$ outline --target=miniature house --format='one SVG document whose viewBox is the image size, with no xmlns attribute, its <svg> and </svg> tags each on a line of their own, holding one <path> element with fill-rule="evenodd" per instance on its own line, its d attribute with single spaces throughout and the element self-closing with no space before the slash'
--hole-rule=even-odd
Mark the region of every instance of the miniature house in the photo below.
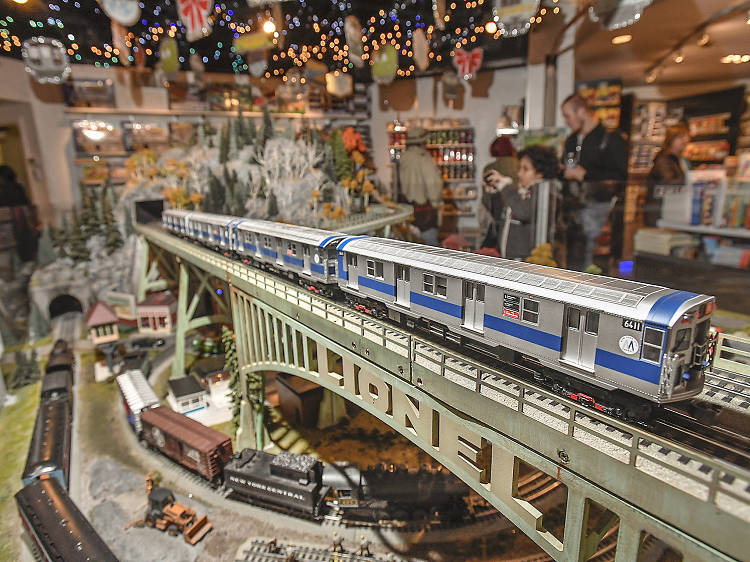
<svg viewBox="0 0 750 562">
<path fill-rule="evenodd" d="M 167 291 L 149 294 L 145 299 L 136 305 L 136 312 L 138 320 L 138 330 L 140 334 L 155 335 L 169 335 L 176 321 L 176 314 L 177 304 L 176 299 L 173 294 Z"/>
<path fill-rule="evenodd" d="M 280 374 L 275 378 L 278 393 L 280 408 L 284 418 L 293 425 L 301 425 L 305 427 L 315 427 L 318 421 L 319 409 L 323 394 L 323 388 L 315 383 L 292 375 Z"/>
<path fill-rule="evenodd" d="M 196 379 L 191 376 L 168 380 L 168 393 L 167 400 L 173 410 L 185 414 L 206 408 L 208 394 Z"/>
<path fill-rule="evenodd" d="M 230 375 L 224 371 L 225 354 L 217 355 L 203 358 L 196 360 L 191 369 L 191 374 L 196 375 L 199 379 L 201 384 L 209 393 L 212 406 L 231 406 L 228 398 Z"/>
<path fill-rule="evenodd" d="M 86 323 L 91 341 L 95 345 L 103 344 L 119 340 L 118 323 L 118 318 L 111 308 L 101 301 L 97 301 L 90 309 L 86 319 Z"/>
</svg>

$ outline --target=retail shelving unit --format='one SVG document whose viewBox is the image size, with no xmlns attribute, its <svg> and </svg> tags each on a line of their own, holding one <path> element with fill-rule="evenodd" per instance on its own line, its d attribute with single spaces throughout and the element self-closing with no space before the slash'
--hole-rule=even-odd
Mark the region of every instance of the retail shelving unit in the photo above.
<svg viewBox="0 0 750 562">
<path fill-rule="evenodd" d="M 389 152 L 393 169 L 394 186 L 396 183 L 397 163 L 406 145 L 406 139 L 409 127 L 422 127 L 426 132 L 427 137 L 425 148 L 431 155 L 442 175 L 444 186 L 442 193 L 440 241 L 453 234 L 460 234 L 476 247 L 480 241 L 477 214 L 479 203 L 475 160 L 474 129 L 465 122 L 423 123 L 414 121 L 404 124 L 394 123 L 389 126 Z"/>
</svg>

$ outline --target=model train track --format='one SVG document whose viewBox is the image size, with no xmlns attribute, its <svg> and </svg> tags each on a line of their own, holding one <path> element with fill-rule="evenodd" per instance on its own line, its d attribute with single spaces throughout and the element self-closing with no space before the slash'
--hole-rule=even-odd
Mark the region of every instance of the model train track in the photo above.
<svg viewBox="0 0 750 562">
<path fill-rule="evenodd" d="M 329 549 L 305 545 L 282 544 L 282 543 L 270 545 L 269 541 L 255 539 L 243 549 L 242 556 L 237 562 L 282 562 L 293 560 L 300 562 L 327 562 L 334 560 L 341 562 L 373 562 L 378 561 L 401 560 L 401 558 L 360 555 L 352 552 L 335 552 Z"/>
<path fill-rule="evenodd" d="M 652 422 L 652 429 L 656 434 L 676 441 L 702 452 L 707 453 L 716 458 L 746 469 L 750 468 L 750 437 L 746 436 L 723 427 L 700 421 L 683 410 L 670 406 L 662 409 L 659 413 L 659 417 Z"/>
<path fill-rule="evenodd" d="M 750 413 L 750 375 L 732 372 L 721 369 L 715 369 L 705 374 L 705 387 L 703 395 L 719 400 L 728 404 L 731 402 L 736 402 L 736 409 Z"/>
</svg>

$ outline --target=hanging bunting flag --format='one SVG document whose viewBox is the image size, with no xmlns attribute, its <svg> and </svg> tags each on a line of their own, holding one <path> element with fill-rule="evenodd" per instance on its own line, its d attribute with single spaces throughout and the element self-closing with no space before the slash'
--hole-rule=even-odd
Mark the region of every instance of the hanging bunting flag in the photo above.
<svg viewBox="0 0 750 562">
<path fill-rule="evenodd" d="M 417 28 L 412 35 L 412 45 L 413 57 L 417 68 L 421 71 L 423 71 L 427 69 L 429 65 L 429 56 L 430 50 L 429 43 L 422 28 Z"/>
<path fill-rule="evenodd" d="M 495 0 L 495 6 L 493 9 L 494 18 L 502 35 L 516 36 L 525 33 L 529 30 L 531 23 L 531 19 L 536 16 L 540 5 L 540 0 Z"/>
<path fill-rule="evenodd" d="M 360 68 L 364 66 L 363 54 L 362 27 L 358 19 L 353 15 L 348 15 L 344 21 L 344 30 L 348 48 L 348 57 L 355 67 Z"/>
<path fill-rule="evenodd" d="M 441 30 L 445 30 L 446 0 L 432 0 L 432 5 L 433 15 L 436 27 Z"/>
<path fill-rule="evenodd" d="M 99 3 L 107 16 L 114 22 L 127 27 L 136 24 L 140 18 L 141 10 L 138 0 L 99 0 Z"/>
<path fill-rule="evenodd" d="M 379 84 L 387 84 L 392 82 L 398 69 L 398 53 L 393 45 L 387 44 L 381 47 L 373 59 L 372 72 L 372 76 L 374 81 Z"/>
<path fill-rule="evenodd" d="M 619 29 L 631 25 L 639 20 L 643 11 L 652 3 L 652 0 L 594 0 L 593 4 L 589 8 L 589 16 L 592 21 L 601 23 L 602 27 L 612 30 Z"/>
<path fill-rule="evenodd" d="M 190 42 L 195 41 L 209 34 L 211 30 L 211 23 L 209 20 L 212 4 L 209 0 L 178 0 L 178 11 L 180 20 L 186 28 L 186 39 Z"/>
<path fill-rule="evenodd" d="M 65 48 L 61 42 L 55 39 L 47 37 L 34 37 L 22 42 L 22 58 L 25 64 L 25 70 L 38 82 L 43 84 L 48 83 L 58 84 L 66 79 L 71 74 L 71 69 Z"/>
<path fill-rule="evenodd" d="M 159 55 L 161 68 L 167 78 L 172 80 L 179 70 L 178 51 L 178 45 L 174 38 L 166 38 L 160 42 L 160 46 Z"/>
<path fill-rule="evenodd" d="M 127 29 L 123 26 L 113 19 L 111 22 L 112 44 L 113 48 L 118 51 L 117 56 L 119 61 L 122 65 L 127 67 L 130 66 L 130 49 L 127 44 Z"/>
<path fill-rule="evenodd" d="M 483 50 L 480 46 L 471 51 L 467 51 L 463 49 L 459 49 L 455 50 L 454 63 L 458 71 L 459 76 L 463 77 L 464 80 L 471 80 L 481 66 L 483 57 Z"/>
</svg>

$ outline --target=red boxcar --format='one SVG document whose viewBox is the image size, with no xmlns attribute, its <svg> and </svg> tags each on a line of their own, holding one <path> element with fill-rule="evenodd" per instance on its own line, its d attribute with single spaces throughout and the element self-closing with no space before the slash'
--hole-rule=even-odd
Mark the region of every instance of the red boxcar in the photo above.
<svg viewBox="0 0 750 562">
<path fill-rule="evenodd" d="M 230 438 L 226 435 L 172 410 L 163 406 L 144 410 L 141 416 L 141 440 L 190 469 L 200 474 L 208 480 L 213 481 L 221 477 L 224 465 L 231 459 L 233 452 Z"/>
</svg>

